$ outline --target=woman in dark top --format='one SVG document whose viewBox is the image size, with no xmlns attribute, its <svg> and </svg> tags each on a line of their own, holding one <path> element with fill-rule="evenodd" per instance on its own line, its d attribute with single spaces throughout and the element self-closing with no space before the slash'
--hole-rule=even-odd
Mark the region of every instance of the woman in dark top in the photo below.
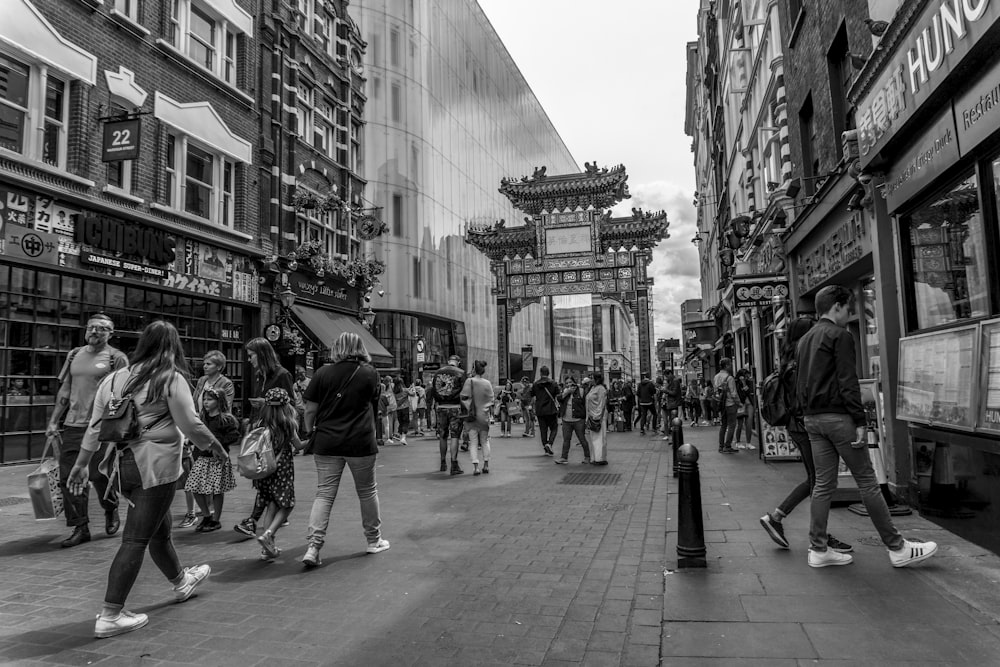
<svg viewBox="0 0 1000 667">
<path fill-rule="evenodd" d="M 256 420 L 265 401 L 264 397 L 268 390 L 278 387 L 285 390 L 289 396 L 294 396 L 295 392 L 293 376 L 289 371 L 281 366 L 277 355 L 270 343 L 265 338 L 259 337 L 250 340 L 246 345 L 248 360 L 254 369 L 254 389 L 249 400 L 251 407 L 251 423 Z"/>
<path fill-rule="evenodd" d="M 307 435 L 311 433 L 318 480 L 317 492 L 310 515 L 308 530 L 308 548 L 302 561 L 308 568 L 320 565 L 319 551 L 324 543 L 330 516 L 345 466 L 350 468 L 360 503 L 362 522 L 367 542 L 367 553 L 372 554 L 387 550 L 391 544 L 381 536 L 381 522 L 375 475 L 375 463 L 377 451 L 375 426 L 380 390 L 378 372 L 370 365 L 371 359 L 358 334 L 343 332 L 334 343 L 332 350 L 333 363 L 322 367 L 314 375 L 305 393 L 306 406 L 304 419 Z"/>
</svg>

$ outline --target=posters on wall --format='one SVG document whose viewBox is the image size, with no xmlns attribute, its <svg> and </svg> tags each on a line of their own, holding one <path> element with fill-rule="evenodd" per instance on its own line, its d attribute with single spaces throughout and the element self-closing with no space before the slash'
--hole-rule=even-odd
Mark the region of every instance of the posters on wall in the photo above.
<svg viewBox="0 0 1000 667">
<path fill-rule="evenodd" d="M 762 455 L 765 459 L 778 460 L 798 460 L 801 455 L 797 446 L 791 439 L 784 427 L 772 426 L 763 421 L 761 425 L 763 446 Z"/>
</svg>

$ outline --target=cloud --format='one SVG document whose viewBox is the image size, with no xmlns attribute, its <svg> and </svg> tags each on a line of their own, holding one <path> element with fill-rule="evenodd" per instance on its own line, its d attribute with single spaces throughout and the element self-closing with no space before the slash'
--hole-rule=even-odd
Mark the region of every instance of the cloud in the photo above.
<svg viewBox="0 0 1000 667">
<path fill-rule="evenodd" d="M 692 203 L 693 193 L 667 181 L 656 181 L 629 186 L 632 198 L 619 204 L 613 211 L 616 216 L 629 215 L 633 206 L 648 211 L 666 210 L 670 224 L 668 230 L 669 236 L 654 249 L 649 271 L 654 280 L 654 285 L 651 291 L 654 317 L 654 338 L 681 338 L 681 320 L 680 305 L 684 300 L 701 298 L 700 273 L 698 250 L 691 242 L 696 232 L 696 210 Z"/>
</svg>

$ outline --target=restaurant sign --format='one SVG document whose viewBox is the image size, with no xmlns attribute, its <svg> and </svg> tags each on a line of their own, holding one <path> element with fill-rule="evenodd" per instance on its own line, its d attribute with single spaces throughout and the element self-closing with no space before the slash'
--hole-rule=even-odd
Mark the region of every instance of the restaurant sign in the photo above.
<svg viewBox="0 0 1000 667">
<path fill-rule="evenodd" d="M 868 218 L 864 210 L 851 211 L 848 218 L 842 218 L 834 224 L 814 233 L 815 241 L 804 243 L 796 250 L 796 268 L 800 296 L 819 286 L 872 252 Z"/>
<path fill-rule="evenodd" d="M 770 305 L 771 299 L 775 297 L 786 299 L 789 294 L 789 290 L 787 278 L 783 276 L 755 276 L 743 278 L 737 277 L 733 279 L 734 310 L 746 307 L 757 307 Z"/>
</svg>

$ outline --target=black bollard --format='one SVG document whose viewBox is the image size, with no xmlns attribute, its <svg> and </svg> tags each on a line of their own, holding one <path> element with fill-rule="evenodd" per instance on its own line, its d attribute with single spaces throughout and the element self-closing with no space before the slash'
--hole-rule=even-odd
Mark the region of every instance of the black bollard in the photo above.
<svg viewBox="0 0 1000 667">
<path fill-rule="evenodd" d="M 684 444 L 683 437 L 683 422 L 681 418 L 677 417 L 672 420 L 671 425 L 671 440 L 673 467 L 673 477 L 678 478 L 678 448 Z"/>
<path fill-rule="evenodd" d="M 678 526 L 677 549 L 679 568 L 707 568 L 702 508 L 700 492 L 700 479 L 697 461 L 699 457 L 698 451 L 693 445 L 685 444 L 678 449 L 679 469 L 678 496 Z"/>
</svg>

